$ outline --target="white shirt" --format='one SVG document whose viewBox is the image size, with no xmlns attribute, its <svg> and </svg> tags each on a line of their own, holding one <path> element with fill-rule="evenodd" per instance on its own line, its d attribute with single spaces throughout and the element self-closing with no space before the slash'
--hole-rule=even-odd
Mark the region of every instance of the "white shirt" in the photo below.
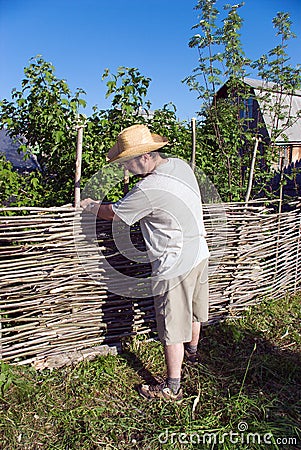
<svg viewBox="0 0 301 450">
<path fill-rule="evenodd" d="M 113 212 L 129 226 L 140 220 L 141 229 L 146 245 L 148 255 L 152 265 L 153 275 L 163 279 L 169 279 L 182 275 L 198 265 L 204 259 L 209 257 L 208 247 L 205 238 L 206 234 L 203 221 L 202 205 L 199 187 L 193 171 L 187 163 L 177 158 L 170 158 L 158 166 L 155 170 L 140 181 L 136 185 L 125 197 L 113 205 Z"/>
</svg>

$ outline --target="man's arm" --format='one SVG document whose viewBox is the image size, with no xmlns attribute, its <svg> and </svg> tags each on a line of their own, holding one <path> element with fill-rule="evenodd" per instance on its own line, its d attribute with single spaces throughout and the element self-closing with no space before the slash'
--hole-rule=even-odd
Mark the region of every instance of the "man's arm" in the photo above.
<svg viewBox="0 0 301 450">
<path fill-rule="evenodd" d="M 114 213 L 112 208 L 112 204 L 101 204 L 97 201 L 90 199 L 92 198 L 89 198 L 82 200 L 80 204 L 82 208 L 83 208 L 89 212 L 93 213 L 96 216 L 101 219 L 110 221 L 115 220 L 120 220 L 118 216 Z"/>
</svg>

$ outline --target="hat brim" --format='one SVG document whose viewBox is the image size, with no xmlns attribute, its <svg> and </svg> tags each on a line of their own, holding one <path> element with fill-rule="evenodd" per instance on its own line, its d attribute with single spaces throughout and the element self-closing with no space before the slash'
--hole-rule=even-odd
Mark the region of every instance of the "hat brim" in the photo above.
<svg viewBox="0 0 301 450">
<path fill-rule="evenodd" d="M 150 152 L 155 151 L 159 149 L 168 144 L 168 140 L 164 137 L 160 136 L 156 134 L 152 134 L 153 143 L 139 144 L 119 153 L 119 148 L 117 143 L 109 150 L 108 155 L 108 163 L 115 162 L 115 161 L 122 162 Z"/>
</svg>

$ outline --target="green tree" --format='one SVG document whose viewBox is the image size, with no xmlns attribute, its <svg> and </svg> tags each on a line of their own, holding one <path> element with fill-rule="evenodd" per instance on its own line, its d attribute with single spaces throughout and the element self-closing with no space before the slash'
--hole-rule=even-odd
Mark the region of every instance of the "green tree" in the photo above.
<svg viewBox="0 0 301 450">
<path fill-rule="evenodd" d="M 225 9 L 228 13 L 221 26 L 217 25 L 219 12 L 215 6 L 215 0 L 200 0 L 195 8 L 201 11 L 201 20 L 193 27 L 200 30 L 200 34 L 195 34 L 188 45 L 198 48 L 199 64 L 192 75 L 184 79 L 192 91 L 197 91 L 198 97 L 203 102 L 199 117 L 198 141 L 199 149 L 197 161 L 218 189 L 223 199 L 227 201 L 239 200 L 246 188 L 246 177 L 245 168 L 249 163 L 249 153 L 244 149 L 250 145 L 252 136 L 246 128 L 245 120 L 241 117 L 242 101 L 246 95 L 244 85 L 242 81 L 247 72 L 250 62 L 246 57 L 243 51 L 240 39 L 240 33 L 242 22 L 237 10 L 242 7 L 243 3 L 232 6 L 226 4 Z M 228 79 L 227 88 L 230 94 L 229 99 L 217 101 L 217 93 L 224 83 Z"/>
<path fill-rule="evenodd" d="M 290 106 L 285 106 L 284 99 L 288 92 L 292 94 L 300 85 L 300 67 L 292 68 L 287 64 L 289 59 L 285 51 L 288 39 L 294 36 L 290 29 L 291 24 L 288 13 L 278 13 L 273 23 L 281 40 L 279 45 L 253 63 L 245 56 L 240 39 L 240 32 L 243 22 L 237 11 L 245 4 L 227 5 L 223 9 L 228 12 L 225 18 L 218 22 L 220 13 L 215 6 L 216 0 L 200 0 L 195 8 L 201 11 L 199 22 L 193 27 L 201 32 L 193 36 L 189 44 L 191 48 L 198 48 L 199 64 L 191 75 L 184 80 L 192 91 L 196 91 L 199 99 L 203 102 L 199 115 L 199 160 L 219 190 L 224 200 L 228 201 L 244 199 L 252 172 L 252 159 L 255 155 L 255 179 L 256 189 L 253 189 L 253 195 L 257 194 L 272 175 L 270 169 L 275 158 L 273 144 L 278 136 L 285 133 L 285 131 L 296 118 L 292 116 Z M 264 81 L 272 82 L 274 88 L 260 96 L 272 116 L 270 135 L 272 139 L 267 143 L 262 141 L 260 158 L 256 152 L 256 143 L 253 138 L 261 139 L 262 122 L 255 124 L 248 111 L 248 100 L 250 92 L 244 81 L 250 69 L 257 69 L 259 77 Z M 217 95 L 222 86 L 227 91 L 224 100 L 219 100 Z M 281 93 L 275 105 L 274 92 L 276 86 Z"/>
<path fill-rule="evenodd" d="M 72 195 L 74 179 L 74 160 L 76 136 L 76 126 L 81 119 L 79 115 L 79 106 L 85 106 L 85 102 L 80 96 L 85 92 L 79 88 L 73 95 L 65 80 L 58 79 L 55 75 L 55 68 L 51 63 L 44 61 L 41 56 L 31 59 L 31 63 L 24 71 L 25 77 L 22 81 L 22 90 L 12 90 L 12 101 L 3 100 L 0 104 L 0 126 L 6 128 L 10 136 L 15 139 L 21 138 L 22 142 L 19 150 L 35 154 L 42 169 L 43 183 L 45 194 L 44 202 L 49 204 L 63 202 Z"/>
<path fill-rule="evenodd" d="M 117 74 L 112 74 L 107 68 L 104 72 L 101 79 L 111 78 L 106 82 L 107 88 L 106 97 L 113 95 L 111 106 L 113 110 L 121 112 L 123 117 L 129 116 L 132 120 L 139 117 L 140 110 L 145 108 L 145 112 L 149 110 L 151 104 L 149 100 L 145 100 L 151 79 L 142 75 L 137 68 L 129 68 L 121 66 L 117 69 Z"/>
<path fill-rule="evenodd" d="M 276 145 L 277 141 L 282 141 L 282 143 L 288 140 L 286 132 L 297 120 L 301 118 L 301 110 L 296 110 L 293 106 L 293 96 L 301 86 L 301 78 L 300 65 L 294 67 L 289 64 L 290 58 L 287 52 L 288 40 L 297 37 L 291 30 L 292 23 L 289 14 L 284 12 L 278 12 L 275 18 L 272 20 L 279 42 L 275 47 L 252 63 L 252 67 L 258 72 L 258 76 L 263 80 L 263 88 L 257 97 L 261 105 L 262 111 L 267 118 L 265 125 L 268 130 L 269 138 L 265 142 L 265 160 L 268 161 L 268 169 L 274 163 L 278 164 L 279 158 L 279 146 Z M 274 175 L 273 171 L 266 172 L 258 172 L 256 189 L 254 189 L 255 195 L 259 190 L 267 197 L 275 195 L 270 192 L 268 180 Z M 293 180 L 296 175 L 296 170 L 293 170 L 291 175 L 286 175 L 285 179 L 280 175 L 280 184 L 283 185 L 286 181 Z M 282 190 L 280 187 L 280 196 L 282 196 Z"/>
<path fill-rule="evenodd" d="M 113 75 L 107 68 L 102 75 L 102 81 L 108 79 L 106 83 L 107 88 L 106 97 L 111 97 L 111 107 L 106 110 L 100 110 L 96 107 L 93 108 L 93 114 L 86 120 L 86 124 L 84 132 L 83 155 L 83 172 L 85 178 L 90 176 L 106 163 L 106 156 L 108 149 L 112 146 L 121 130 L 126 127 L 136 123 L 146 123 L 147 119 L 144 115 L 140 115 L 142 110 L 146 111 L 146 115 L 149 110 L 150 102 L 145 100 L 149 84 L 151 80 L 141 74 L 137 68 L 128 68 L 123 66 L 118 68 L 117 73 Z"/>
<path fill-rule="evenodd" d="M 91 118 L 79 114 L 79 106 L 85 106 L 85 101 L 80 97 L 85 92 L 80 88 L 73 95 L 65 81 L 56 78 L 54 66 L 40 57 L 31 60 L 31 64 L 26 68 L 21 91 L 13 90 L 12 101 L 3 100 L 0 105 L 0 126 L 5 127 L 12 138 L 22 140 L 21 150 L 36 154 L 43 173 L 30 176 L 35 180 L 27 185 L 32 191 L 31 196 L 32 202 L 43 202 L 43 206 L 59 205 L 65 203 L 72 203 L 74 187 L 75 155 L 77 126 L 84 125 L 82 177 L 82 186 L 105 164 L 107 151 L 115 142 L 118 134 L 122 129 L 136 123 L 146 123 L 152 131 L 166 136 L 170 142 L 169 151 L 174 154 L 180 154 L 187 159 L 190 155 L 190 131 L 186 124 L 178 121 L 176 117 L 176 107 L 172 104 L 164 105 L 162 109 L 150 111 L 151 101 L 146 100 L 150 79 L 141 74 L 137 68 L 119 67 L 116 74 L 112 74 L 106 68 L 101 80 L 107 80 L 107 97 L 111 97 L 111 109 L 99 110 L 95 105 Z M 122 195 L 122 186 L 115 186 L 112 190 L 110 200 L 114 200 Z M 25 203 L 30 200 L 26 196 L 22 196 Z M 20 195 L 18 201 L 23 201 Z M 13 180 L 16 174 L 12 174 Z"/>
<path fill-rule="evenodd" d="M 107 68 L 103 74 L 102 80 L 107 80 L 106 84 L 107 88 L 106 97 L 111 97 L 111 108 L 106 110 L 99 110 L 95 108 L 92 116 L 87 119 L 86 126 L 89 132 L 85 132 L 83 158 L 83 181 L 86 181 L 106 163 L 106 156 L 108 150 L 115 142 L 121 130 L 134 124 L 147 124 L 152 132 L 164 135 L 170 143 L 166 151 L 171 154 L 180 156 L 189 161 L 191 154 L 191 133 L 185 122 L 179 122 L 176 116 L 176 106 L 172 103 L 164 105 L 161 109 L 151 110 L 151 102 L 147 98 L 148 89 L 151 79 L 142 75 L 138 68 L 130 68 L 121 66 L 117 70 L 117 74 L 112 74 Z M 114 201 L 122 196 L 123 192 L 122 186 L 118 185 L 111 189 L 108 200 Z M 97 150 L 98 158 L 95 154 L 95 147 Z M 113 165 L 111 171 L 115 171 Z M 106 183 L 110 184 L 109 178 Z"/>
<path fill-rule="evenodd" d="M 290 56 L 287 54 L 288 40 L 297 36 L 291 31 L 292 22 L 288 13 L 279 12 L 273 20 L 273 24 L 280 41 L 277 45 L 266 54 L 263 55 L 252 63 L 252 67 L 257 70 L 258 74 L 263 81 L 265 86 L 264 90 L 260 96 L 261 101 L 265 106 L 265 111 L 270 117 L 270 122 L 266 125 L 269 128 L 270 140 L 272 146 L 280 136 L 286 137 L 285 132 L 301 115 L 301 110 L 292 114 L 292 100 L 287 103 L 287 96 L 290 95 L 291 100 L 293 95 L 301 86 L 301 79 L 300 66 L 294 67 L 289 64 Z"/>
<path fill-rule="evenodd" d="M 33 172 L 26 174 L 20 174 L 14 170 L 12 164 L 8 161 L 6 159 L 4 155 L 0 155 L 0 207 L 11 206 L 33 206 L 43 198 L 43 193 L 40 187 L 41 185 L 40 174 Z"/>
</svg>

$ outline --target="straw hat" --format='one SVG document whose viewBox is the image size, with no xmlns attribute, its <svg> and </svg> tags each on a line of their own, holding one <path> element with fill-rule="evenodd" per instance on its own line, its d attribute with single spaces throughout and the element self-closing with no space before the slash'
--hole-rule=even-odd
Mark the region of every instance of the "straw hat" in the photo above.
<svg viewBox="0 0 301 450">
<path fill-rule="evenodd" d="M 143 125 L 133 125 L 123 130 L 118 136 L 117 143 L 109 150 L 107 158 L 108 158 L 108 162 L 119 161 L 133 158 L 150 152 L 155 151 L 164 146 L 169 142 L 166 138 L 156 134 L 151 133 L 147 126 Z"/>
</svg>

